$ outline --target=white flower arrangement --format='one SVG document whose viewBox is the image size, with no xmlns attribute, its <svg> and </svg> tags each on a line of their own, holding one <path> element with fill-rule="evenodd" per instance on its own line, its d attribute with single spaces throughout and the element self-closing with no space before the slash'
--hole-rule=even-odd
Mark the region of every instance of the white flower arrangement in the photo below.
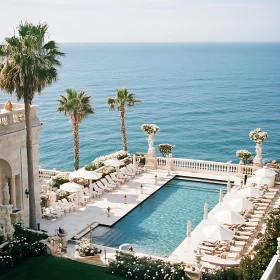
<svg viewBox="0 0 280 280">
<path fill-rule="evenodd" d="M 238 159 L 246 160 L 250 158 L 252 154 L 247 150 L 239 150 L 237 151 L 236 152 L 236 157 L 240 158 Z"/>
<path fill-rule="evenodd" d="M 249 137 L 250 139 L 251 140 L 259 144 L 262 144 L 264 142 L 267 137 L 267 132 L 263 131 L 259 128 L 257 128 L 253 130 L 249 133 Z"/>
<path fill-rule="evenodd" d="M 78 241 L 78 246 L 77 250 L 80 256 L 82 257 L 89 256 L 93 256 L 97 254 L 98 254 L 98 249 L 91 243 L 89 239 L 85 238 L 82 238 L 82 239 Z"/>
<path fill-rule="evenodd" d="M 143 124 L 141 127 L 141 128 L 147 135 L 154 134 L 154 135 L 158 133 L 160 129 L 159 127 L 154 124 Z"/>
<path fill-rule="evenodd" d="M 103 156 L 97 157 L 92 163 L 104 162 L 104 161 L 112 158 L 116 158 L 120 159 L 120 158 L 122 159 L 129 156 L 129 153 L 127 151 L 119 150 L 121 151 L 117 151 L 113 153 Z"/>
</svg>

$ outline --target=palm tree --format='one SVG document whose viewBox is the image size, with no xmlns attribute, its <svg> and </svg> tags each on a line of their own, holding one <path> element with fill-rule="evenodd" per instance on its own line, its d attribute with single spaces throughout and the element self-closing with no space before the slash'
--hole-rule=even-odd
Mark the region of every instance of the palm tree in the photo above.
<svg viewBox="0 0 280 280">
<path fill-rule="evenodd" d="M 83 90 L 79 92 L 73 89 L 66 89 L 66 96 L 60 95 L 61 99 L 57 100 L 59 104 L 57 111 L 60 112 L 64 112 L 64 116 L 69 116 L 73 127 L 74 152 L 74 169 L 77 170 L 79 169 L 79 140 L 78 127 L 82 120 L 90 114 L 94 113 L 93 109 L 90 103 L 90 96 L 85 95 L 86 91 Z"/>
<path fill-rule="evenodd" d="M 33 163 L 32 136 L 30 114 L 30 108 L 35 94 L 40 93 L 46 86 L 50 85 L 57 80 L 57 67 L 61 66 L 59 58 L 65 54 L 60 51 L 55 41 L 46 41 L 47 37 L 48 23 L 40 23 L 36 25 L 26 22 L 18 25 L 18 36 L 8 37 L 0 47 L 0 89 L 7 93 L 15 95 L 18 100 L 23 100 L 25 105 L 26 135 L 27 164 L 28 172 L 29 208 L 29 225 L 31 229 L 36 229 L 37 225 L 36 220 L 35 195 L 34 184 Z"/>
<path fill-rule="evenodd" d="M 135 103 L 143 102 L 140 100 L 135 99 L 135 94 L 129 92 L 127 88 L 123 88 L 121 89 L 116 89 L 116 96 L 115 98 L 111 97 L 107 99 L 107 103 L 109 106 L 109 111 L 113 110 L 116 106 L 120 113 L 121 127 L 122 139 L 123 151 L 127 151 L 126 129 L 125 124 L 125 106 L 128 107 L 134 107 Z"/>
</svg>

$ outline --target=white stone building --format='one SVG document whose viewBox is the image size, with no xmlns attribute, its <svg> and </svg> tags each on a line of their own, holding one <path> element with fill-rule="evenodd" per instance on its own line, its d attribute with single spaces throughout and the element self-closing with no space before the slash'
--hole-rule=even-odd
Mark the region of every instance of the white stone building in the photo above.
<svg viewBox="0 0 280 280">
<path fill-rule="evenodd" d="M 9 194 L 8 196 L 9 202 L 12 206 L 11 218 L 13 223 L 19 221 L 22 213 L 26 226 L 28 225 L 29 219 L 29 203 L 27 195 L 28 187 L 27 171 L 26 142 L 25 120 L 24 113 L 24 105 L 20 104 L 13 104 L 12 112 L 4 109 L 5 104 L 0 104 L 0 205 L 4 204 L 4 188 L 8 185 Z M 37 217 L 39 218 L 41 215 L 39 194 L 40 194 L 39 178 L 38 145 L 38 134 L 42 126 L 36 114 L 38 106 L 32 104 L 31 109 L 32 137 L 33 147 L 34 181 L 36 200 Z"/>
</svg>

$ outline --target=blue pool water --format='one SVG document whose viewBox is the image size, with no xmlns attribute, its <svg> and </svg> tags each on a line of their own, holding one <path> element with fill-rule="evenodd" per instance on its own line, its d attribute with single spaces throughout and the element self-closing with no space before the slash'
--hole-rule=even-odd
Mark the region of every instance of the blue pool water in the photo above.
<svg viewBox="0 0 280 280">
<path fill-rule="evenodd" d="M 34 99 L 34 103 L 39 105 L 39 118 L 45 125 L 39 135 L 39 148 L 40 164 L 42 168 L 56 168 L 60 170 L 73 170 L 73 149 L 72 128 L 68 118 L 56 112 L 59 95 L 64 93 L 66 88 L 86 89 L 88 94 L 91 95 L 95 113 L 81 122 L 80 129 L 80 161 L 82 166 L 91 162 L 96 157 L 121 149 L 120 119 L 118 111 L 107 112 L 106 98 L 115 95 L 115 88 L 127 86 L 143 103 L 126 111 L 126 121 L 128 148 L 130 153 L 147 151 L 147 138 L 140 128 L 143 123 L 154 123 L 160 126 L 160 131 L 155 138 L 155 145 L 168 142 L 174 145 L 173 156 L 218 161 L 238 161 L 234 153 L 239 149 L 247 149 L 254 153 L 254 144 L 249 139 L 248 134 L 250 130 L 260 127 L 268 132 L 268 137 L 263 146 L 263 159 L 280 159 L 278 145 L 280 137 L 279 122 L 280 62 L 280 43 L 183 43 L 87 44 L 59 44 L 67 55 L 62 59 L 63 67 L 59 69 L 59 80 Z M 0 91 L 0 102 L 4 102 L 9 98 Z"/>
<path fill-rule="evenodd" d="M 117 248 L 122 244 L 127 243 L 131 244 L 135 251 L 152 255 L 161 256 L 166 256 L 170 255 L 186 236 L 186 224 L 189 219 L 192 224 L 192 229 L 197 226 L 203 218 L 204 210 L 204 202 L 208 203 L 210 211 L 218 201 L 220 188 L 226 186 L 218 184 L 173 179 L 158 191 L 141 204 L 111 228 L 107 227 L 98 227 L 92 231 L 92 238 L 94 243 Z"/>
</svg>

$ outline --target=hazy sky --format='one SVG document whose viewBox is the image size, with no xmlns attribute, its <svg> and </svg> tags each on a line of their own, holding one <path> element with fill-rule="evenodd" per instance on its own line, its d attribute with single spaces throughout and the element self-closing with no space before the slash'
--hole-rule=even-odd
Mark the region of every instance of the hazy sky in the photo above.
<svg viewBox="0 0 280 280">
<path fill-rule="evenodd" d="M 13 34 L 13 27 L 17 26 L 21 19 L 34 22 L 45 21 L 49 23 L 52 36 L 55 40 L 62 42 L 140 42 L 205 41 L 280 41 L 280 0 L 0 0 L 0 41 Z"/>
</svg>

